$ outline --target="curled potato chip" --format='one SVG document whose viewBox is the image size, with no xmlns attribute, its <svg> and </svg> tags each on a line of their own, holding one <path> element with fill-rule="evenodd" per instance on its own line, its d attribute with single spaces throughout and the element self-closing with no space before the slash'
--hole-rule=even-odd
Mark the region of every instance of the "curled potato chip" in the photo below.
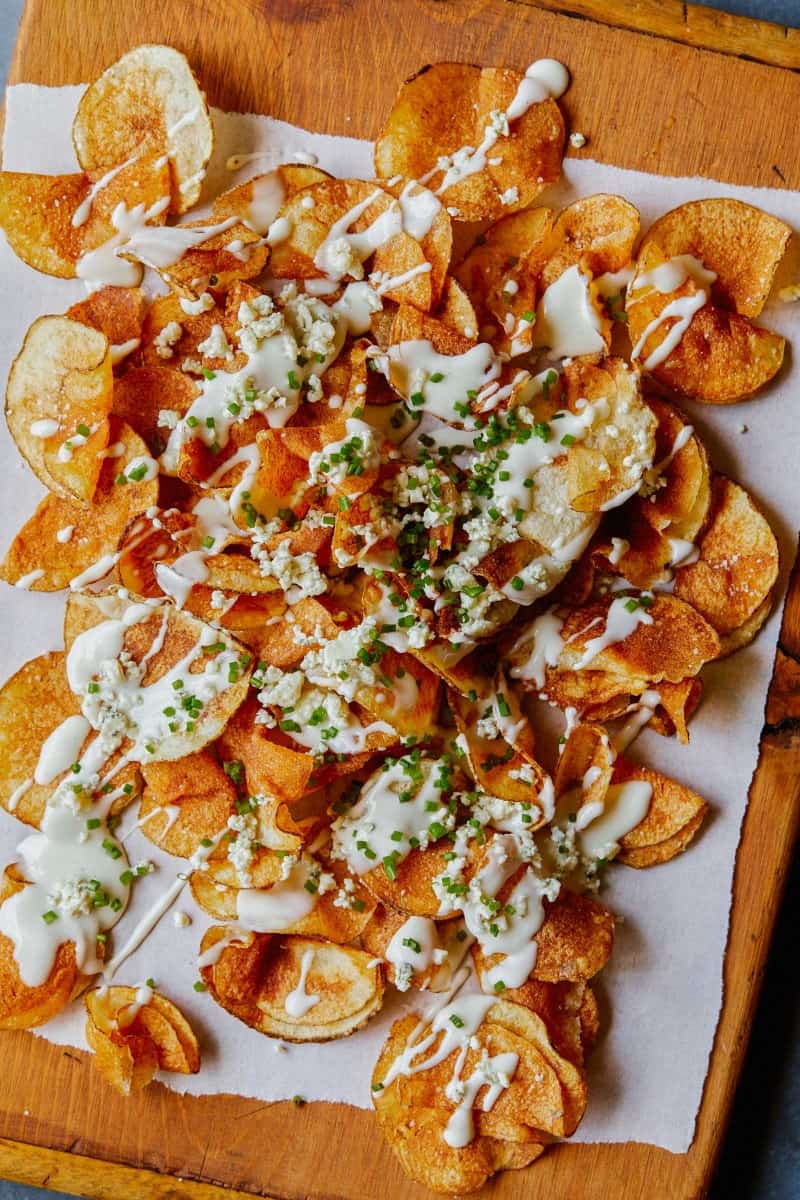
<svg viewBox="0 0 800 1200">
<path fill-rule="evenodd" d="M 25 984 L 21 978 L 15 957 L 13 941 L 4 934 L 0 934 L 0 1029 L 22 1029 L 36 1027 L 49 1021 L 70 1003 L 86 986 L 87 977 L 81 974 L 77 965 L 75 944 L 67 941 L 58 947 L 50 974 L 42 985 L 31 987 Z M 0 879 L 0 906 L 26 886 L 16 867 L 8 866 Z"/>
<path fill-rule="evenodd" d="M 42 782 L 37 782 L 38 766 L 41 749 L 47 739 L 63 721 L 79 715 L 80 707 L 67 682 L 64 652 L 52 652 L 27 661 L 0 689 L 0 805 L 26 824 L 39 827 L 47 802 L 67 772 L 60 772 Z M 141 780 L 135 764 L 128 764 L 115 774 L 115 791 L 119 793 L 110 807 L 109 813 L 116 816 L 139 795 Z M 95 736 L 91 732 L 87 738 L 86 745 Z"/>
<path fill-rule="evenodd" d="M 778 545 L 770 526 L 747 491 L 724 476 L 716 475 L 712 482 L 712 496 L 708 522 L 698 544 L 699 556 L 697 561 L 676 570 L 675 595 L 692 605 L 721 635 L 727 636 L 757 617 L 748 635 L 753 636 L 768 615 L 768 601 L 777 577 L 779 562 Z"/>
<path fill-rule="evenodd" d="M 545 254 L 553 221 L 553 211 L 547 208 L 537 208 L 503 217 L 478 237 L 469 251 L 454 270 L 454 276 L 465 288 L 477 312 L 482 337 L 490 336 L 497 351 L 510 351 L 512 338 L 521 336 L 516 332 L 524 312 L 535 311 L 537 295 L 536 278 Z M 532 321 L 524 334 L 527 349 L 532 345 Z"/>
<path fill-rule="evenodd" d="M 29 329 L 22 348 L 11 367 L 6 392 L 5 412 L 9 430 L 20 452 L 42 483 L 57 495 L 91 501 L 103 464 L 101 454 L 108 442 L 113 379 L 108 340 L 102 333 L 62 316 L 42 316 Z"/>
<path fill-rule="evenodd" d="M 565 136 L 563 116 L 552 98 L 534 104 L 503 127 L 503 119 L 522 82 L 522 76 L 509 70 L 439 62 L 426 67 L 402 84 L 388 119 L 375 144 L 375 166 L 377 177 L 387 179 L 396 175 L 409 179 L 433 178 L 434 189 L 458 220 L 496 220 L 510 212 L 527 208 L 544 188 L 559 177 Z M 445 173 L 439 163 L 440 158 L 456 159 L 458 165 Z M 488 151 L 470 154 L 468 149 L 485 145 Z M 494 125 L 499 131 L 492 139 Z"/>
<path fill-rule="evenodd" d="M 185 1074 L 196 1074 L 200 1068 L 200 1054 L 197 1039 L 187 1020 L 173 1003 L 149 987 L 135 988 L 117 985 L 88 993 L 84 999 L 87 1014 L 86 1040 L 94 1053 L 92 1062 L 110 1084 L 125 1096 L 148 1085 L 157 1070 Z"/>
<path fill-rule="evenodd" d="M 255 231 L 240 221 L 220 232 L 213 232 L 217 223 L 209 218 L 185 224 L 183 228 L 210 228 L 210 235 L 202 243 L 185 251 L 175 263 L 158 269 L 162 277 L 176 293 L 190 299 L 200 298 L 210 287 L 219 293 L 226 292 L 238 282 L 257 277 L 264 269 L 269 257 L 269 249 Z"/>
<path fill-rule="evenodd" d="M 298 1042 L 319 1042 L 347 1036 L 363 1026 L 381 1007 L 383 1000 L 383 972 L 380 965 L 371 965 L 370 956 L 364 951 L 306 937 L 255 934 L 248 945 L 229 943 L 214 962 L 200 971 L 213 998 L 227 1011 L 262 1034 Z M 205 934 L 200 948 L 203 955 L 224 937 L 224 929 L 212 926 Z"/>
<path fill-rule="evenodd" d="M 304 795 L 309 789 L 314 767 L 313 755 L 292 748 L 285 737 L 279 741 L 275 731 L 254 720 L 260 709 L 254 696 L 242 705 L 225 727 L 220 740 L 220 750 L 225 758 L 242 762 L 249 792 L 254 795 L 273 795 L 283 803 L 290 804 Z"/>
<path fill-rule="evenodd" d="M 29 584 L 30 590 L 52 591 L 64 588 L 94 564 L 112 555 L 128 522 L 155 504 L 158 498 L 158 477 L 129 478 L 126 472 L 149 462 L 148 448 L 126 423 L 114 421 L 110 430 L 120 457 L 104 457 L 95 493 L 91 505 L 70 497 L 49 495 L 41 502 L 36 511 L 17 534 L 0 566 L 0 578 L 13 585 L 26 576 L 39 575 Z"/>
<path fill-rule="evenodd" d="M 746 317 L 757 317 L 763 309 L 775 274 L 791 235 L 790 227 L 773 215 L 733 198 L 710 198 L 686 203 L 666 213 L 651 226 L 642 242 L 640 255 L 652 245 L 658 248 L 666 260 L 684 254 L 692 255 L 717 275 L 712 288 L 712 300 Z"/>
<path fill-rule="evenodd" d="M 107 170 L 135 156 L 144 154 L 167 155 L 172 172 L 172 211 L 181 214 L 197 202 L 214 143 L 213 129 L 204 94 L 200 89 L 185 56 L 171 47 L 160 45 L 141 45 L 128 52 L 109 67 L 87 89 L 80 101 L 72 127 L 72 138 L 78 160 L 85 171 Z"/>
<path fill-rule="evenodd" d="M 699 794 L 656 771 L 619 757 L 614 764 L 613 784 L 623 784 L 633 780 L 639 780 L 650 784 L 652 791 L 649 808 L 644 819 L 620 839 L 620 849 L 617 860 L 634 867 L 647 867 L 668 861 L 686 848 L 699 829 L 708 811 L 708 805 Z"/>
<path fill-rule="evenodd" d="M 570 446 L 567 458 L 569 501 L 574 510 L 596 512 L 610 508 L 627 498 L 640 482 L 647 468 L 652 465 L 655 446 L 656 418 L 641 398 L 638 376 L 622 359 L 608 358 L 597 364 L 580 359 L 574 360 L 563 371 L 568 408 L 578 414 L 590 403 L 607 405 L 607 417 L 592 424 L 577 444 Z"/>
<path fill-rule="evenodd" d="M 248 693 L 251 657 L 243 653 L 242 648 L 226 631 L 212 629 L 199 620 L 168 605 L 153 606 L 143 619 L 125 629 L 122 648 L 139 664 L 148 655 L 142 686 L 145 690 L 180 663 L 182 688 L 172 690 L 188 699 L 193 695 L 188 689 L 203 676 L 206 686 L 210 678 L 205 669 L 219 654 L 235 656 L 235 664 L 219 682 L 219 692 L 214 687 L 192 718 L 190 728 L 171 731 L 150 748 L 135 743 L 127 752 L 132 761 L 162 762 L 183 758 L 217 738 Z M 129 610 L 129 602 L 114 593 L 98 594 L 72 592 L 68 599 L 65 617 L 65 643 L 68 651 L 78 635 L 107 620 L 118 620 Z M 128 732 L 134 739 L 139 732 L 133 711 Z"/>
<path fill-rule="evenodd" d="M 586 805 L 602 801 L 612 778 L 615 755 L 604 729 L 588 724 L 580 723 L 571 729 L 564 744 L 561 748 L 554 778 L 556 794 L 560 796 L 576 787 L 581 789 L 581 803 Z"/>
<path fill-rule="evenodd" d="M 236 811 L 236 790 L 230 778 L 208 750 L 201 750 L 176 761 L 151 763 L 143 767 L 145 787 L 140 804 L 137 823 L 148 840 L 170 853 L 189 859 L 204 839 L 212 839 L 220 835 Z"/>
<path fill-rule="evenodd" d="M 590 987 L 584 981 L 549 983 L 531 977 L 518 988 L 508 988 L 503 993 L 503 1000 L 521 1005 L 536 1014 L 544 1022 L 551 1044 L 560 1055 L 579 1067 L 583 1065 L 595 1042 L 599 1029 L 599 1012 L 596 999 Z"/>
<path fill-rule="evenodd" d="M 657 419 L 653 468 L 646 472 L 642 493 L 631 500 L 628 511 L 671 538 L 692 541 L 705 523 L 711 496 L 711 472 L 706 450 L 696 433 L 676 408 L 661 398 L 649 395 L 647 402 Z M 618 561 L 625 574 L 626 555 Z"/>
<path fill-rule="evenodd" d="M 141 157 L 123 165 L 111 175 L 100 171 L 84 175 L 49 176 L 0 171 L 0 224 L 17 256 L 28 265 L 46 274 L 63 278 L 75 278 L 78 261 L 82 255 L 112 238 L 117 232 L 112 217 L 116 208 L 134 193 L 137 201 L 148 210 L 148 224 L 162 224 L 165 218 L 163 209 L 170 192 L 169 168 L 151 157 Z"/>
</svg>

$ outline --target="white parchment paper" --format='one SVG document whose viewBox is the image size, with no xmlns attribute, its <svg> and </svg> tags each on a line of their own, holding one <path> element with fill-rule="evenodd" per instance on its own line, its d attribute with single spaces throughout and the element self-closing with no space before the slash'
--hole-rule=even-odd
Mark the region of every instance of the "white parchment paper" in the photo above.
<svg viewBox="0 0 800 1200">
<path fill-rule="evenodd" d="M 680 1153 L 690 1146 L 720 1008 L 734 860 L 753 770 L 779 625 L 777 611 L 755 643 L 735 657 L 704 670 L 705 699 L 691 726 L 692 742 L 688 748 L 646 732 L 636 744 L 635 755 L 699 790 L 712 805 L 712 815 L 697 842 L 678 860 L 646 872 L 612 867 L 603 897 L 621 917 L 612 962 L 598 981 L 605 1031 L 590 1064 L 590 1104 L 577 1141 L 646 1141 Z M 192 915 L 191 927 L 177 930 L 169 913 L 120 974 L 119 981 L 134 984 L 151 976 L 186 1013 L 202 1038 L 203 1066 L 198 1077 L 165 1076 L 168 1086 L 194 1093 L 232 1092 L 270 1102 L 300 1094 L 309 1100 L 343 1101 L 369 1107 L 369 1075 L 390 1023 L 410 1001 L 395 997 L 365 1031 L 333 1044 L 283 1047 L 247 1029 L 191 987 L 198 977 L 195 954 L 209 919 L 196 908 L 187 889 L 175 906 Z M 783 559 L 781 598 L 793 556 L 800 517 L 798 379 L 790 361 L 775 384 L 755 401 L 729 407 L 687 406 L 717 468 L 743 482 L 762 504 L 779 536 Z M 267 117 L 213 112 L 218 140 L 202 199 L 305 151 L 315 153 L 321 166 L 338 175 L 371 176 L 371 147 L 367 142 L 310 133 Z M 618 192 L 639 207 L 644 228 L 657 216 L 685 200 L 733 195 L 769 210 L 800 230 L 800 193 L 729 186 L 709 180 L 665 178 L 568 158 L 561 183 L 543 195 L 543 202 L 557 206 L 594 191 Z M 3 163 L 5 169 L 55 173 L 76 171 L 69 130 L 81 88 L 49 89 L 21 84 L 7 91 Z M 60 313 L 85 293 L 80 282 L 50 279 L 23 266 L 0 238 L 0 378 L 3 382 L 29 324 L 41 313 Z M 60 646 L 64 595 L 28 594 L 0 585 L 0 678 L 4 679 L 30 657 Z M 43 489 L 22 462 L 0 420 L 0 554 L 41 497 Z M 152 858 L 159 868 L 136 887 L 133 905 L 115 931 L 116 946 L 183 864 L 157 852 L 136 830 L 126 842 L 131 859 Z M 56 1043 L 85 1047 L 81 1003 L 37 1032 Z M 762 322 L 800 343 L 800 306 L 770 304 Z M 0 864 L 10 861 L 25 827 L 0 810 Z M 266 151 L 234 177 L 224 167 L 229 154 Z M 796 257 L 783 265 L 780 282 L 800 278 Z M 122 832 L 134 823 L 128 812 Z"/>
</svg>

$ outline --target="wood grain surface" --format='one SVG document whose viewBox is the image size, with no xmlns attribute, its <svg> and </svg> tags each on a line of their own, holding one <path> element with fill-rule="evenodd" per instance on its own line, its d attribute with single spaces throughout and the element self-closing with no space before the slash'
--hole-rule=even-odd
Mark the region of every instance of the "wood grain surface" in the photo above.
<svg viewBox="0 0 800 1200">
<path fill-rule="evenodd" d="M 800 114 L 800 74 L 554 13 L 555 0 L 540 5 L 509 0 L 129 0 L 28 0 L 10 79 L 58 85 L 89 80 L 133 44 L 164 40 L 187 52 L 214 104 L 230 109 L 267 112 L 317 130 L 373 137 L 401 79 L 429 61 L 453 58 L 523 67 L 535 57 L 552 56 L 567 62 L 575 79 L 565 102 L 570 121 L 591 139 L 584 153 L 617 165 L 666 174 L 700 174 L 737 183 L 800 188 L 800 157 L 793 151 Z M 4 1033 L 0 1038 L 0 1175 L 98 1197 L 144 1200 L 209 1200 L 222 1194 L 212 1185 L 291 1200 L 372 1200 L 382 1195 L 420 1200 L 430 1194 L 406 1181 L 368 1112 L 332 1105 L 265 1104 L 236 1097 L 180 1097 L 157 1085 L 129 1101 L 114 1094 L 77 1051 L 55 1047 L 27 1033 Z M 486 1190 L 499 1200 L 694 1200 L 706 1191 L 735 1086 L 800 815 L 800 580 L 794 571 L 759 759 L 737 864 L 723 1007 L 693 1146 L 685 1156 L 638 1144 L 557 1147 L 529 1171 L 505 1174 Z M 696 10 L 681 3 L 566 0 L 570 10 L 789 65 L 800 66 L 797 36 L 776 35 L 774 26 L 708 17 L 699 36 Z"/>
</svg>

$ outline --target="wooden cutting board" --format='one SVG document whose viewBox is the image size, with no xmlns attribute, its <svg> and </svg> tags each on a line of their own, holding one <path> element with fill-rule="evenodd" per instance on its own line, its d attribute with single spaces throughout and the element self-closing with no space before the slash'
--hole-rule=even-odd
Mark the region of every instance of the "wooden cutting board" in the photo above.
<svg viewBox="0 0 800 1200">
<path fill-rule="evenodd" d="M 665 174 L 703 174 L 731 182 L 800 189 L 800 159 L 793 150 L 800 121 L 800 73 L 800 37 L 797 32 L 664 0 L 566 0 L 572 16 L 558 15 L 555 0 L 122 0 L 27 0 L 10 79 L 56 85 L 88 81 L 130 47 L 145 41 L 170 43 L 187 53 L 215 105 L 234 110 L 266 112 L 318 131 L 374 137 L 399 81 L 430 60 L 457 59 L 523 68 L 533 59 L 549 55 L 568 63 L 574 80 L 565 102 L 572 126 L 591 136 L 586 154 L 613 164 Z M 217 1185 L 263 1196 L 339 1200 L 429 1196 L 403 1176 L 369 1112 L 334 1105 L 270 1105 L 236 1097 L 182 1098 L 157 1085 L 129 1101 L 116 1096 L 90 1067 L 85 1054 L 51 1045 L 26 1032 L 0 1035 L 0 1176 L 116 1200 L 221 1197 Z M 724 1000 L 694 1143 L 685 1156 L 640 1144 L 557 1147 L 530 1171 L 506 1174 L 490 1187 L 497 1200 L 543 1197 L 588 1200 L 688 1200 L 703 1194 L 709 1182 L 740 1067 L 800 811 L 800 581 L 795 570 L 767 710 L 760 757 L 738 858 Z"/>
</svg>

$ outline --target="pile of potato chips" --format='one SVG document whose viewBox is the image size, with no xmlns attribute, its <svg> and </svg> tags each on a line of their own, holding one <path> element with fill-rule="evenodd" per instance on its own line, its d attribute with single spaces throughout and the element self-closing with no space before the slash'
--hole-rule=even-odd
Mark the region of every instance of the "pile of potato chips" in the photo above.
<svg viewBox="0 0 800 1200">
<path fill-rule="evenodd" d="M 615 916 L 595 897 L 608 863 L 654 867 L 686 849 L 708 808 L 692 789 L 624 756 L 644 725 L 684 742 L 702 694 L 702 666 L 749 643 L 769 615 L 779 566 L 775 536 L 747 490 L 718 472 L 675 399 L 731 404 L 764 388 L 782 366 L 784 340 L 756 324 L 790 233 L 780 220 L 734 200 L 695 201 L 665 215 L 641 237 L 637 209 L 616 195 L 586 196 L 559 213 L 532 204 L 559 175 L 566 130 L 557 101 L 568 77 L 548 59 L 526 72 L 438 63 L 403 84 L 375 148 L 375 180 L 336 179 L 309 163 L 289 163 L 214 198 L 210 216 L 175 225 L 198 201 L 215 138 L 205 98 L 182 54 L 150 45 L 126 54 L 86 90 L 72 127 L 79 172 L 57 177 L 0 172 L 0 224 L 18 257 L 45 274 L 87 281 L 87 299 L 30 327 L 9 375 L 5 414 L 14 442 L 48 494 L 15 538 L 0 568 L 4 581 L 36 592 L 68 589 L 63 650 L 31 660 L 0 691 L 0 803 L 30 829 L 0 885 L 0 1028 L 38 1026 L 85 992 L 88 1042 L 105 1077 L 126 1094 L 162 1071 L 199 1071 L 199 1043 L 184 1017 L 152 984 L 107 986 L 134 946 L 109 943 L 116 920 L 132 904 L 142 939 L 187 885 L 212 922 L 198 947 L 199 984 L 221 1008 L 268 1037 L 312 1043 L 354 1034 L 383 1007 L 387 986 L 419 995 L 416 1011 L 395 1022 L 372 1077 L 379 1124 L 409 1176 L 440 1192 L 470 1192 L 498 1170 L 523 1167 L 577 1127 L 587 1102 L 584 1066 L 601 1026 L 591 980 L 611 956 Z M 114 828 L 131 804 L 143 835 L 182 862 L 157 912 L 138 913 L 134 885 L 149 865 L 131 864 Z M 537 700 L 565 714 L 558 745 L 544 732 Z"/>
</svg>

